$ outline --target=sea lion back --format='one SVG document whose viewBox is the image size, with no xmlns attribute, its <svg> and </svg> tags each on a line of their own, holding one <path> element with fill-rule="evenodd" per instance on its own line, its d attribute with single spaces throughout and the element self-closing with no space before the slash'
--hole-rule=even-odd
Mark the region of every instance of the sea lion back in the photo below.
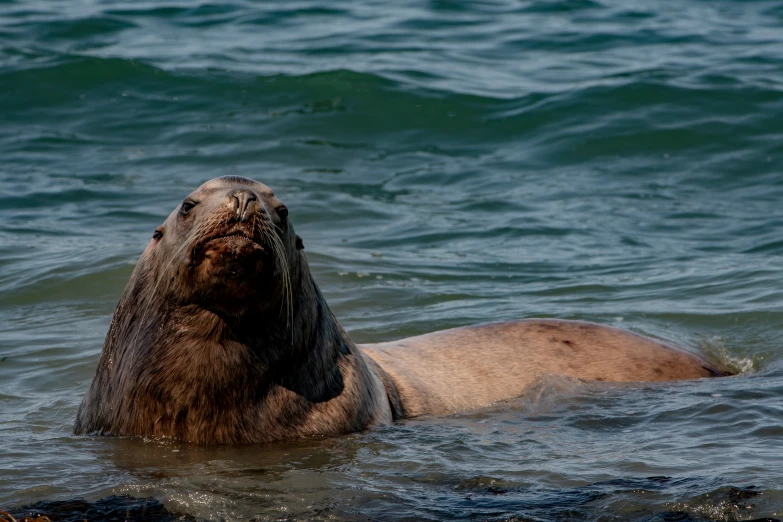
<svg viewBox="0 0 783 522">
<path fill-rule="evenodd" d="M 398 393 L 405 417 L 426 414 L 446 414 L 484 406 L 494 402 L 519 396 L 542 375 L 551 374 L 581 379 L 612 382 L 659 381 L 690 379 L 722 375 L 720 371 L 696 355 L 655 340 L 620 329 L 588 322 L 545 319 L 518 320 L 457 328 L 394 341 L 360 346 L 365 353 L 385 371 Z"/>
</svg>

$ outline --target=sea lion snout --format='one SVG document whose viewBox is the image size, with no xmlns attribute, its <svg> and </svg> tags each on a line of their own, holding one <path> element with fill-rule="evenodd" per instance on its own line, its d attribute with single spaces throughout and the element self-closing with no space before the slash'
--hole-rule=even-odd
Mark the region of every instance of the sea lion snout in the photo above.
<svg viewBox="0 0 783 522">
<path fill-rule="evenodd" d="M 268 250 L 263 246 L 244 234 L 234 234 L 217 238 L 208 242 L 203 248 L 201 254 L 197 259 L 198 268 L 204 275 L 216 280 L 245 278 L 250 281 L 257 276 L 265 273 L 265 266 L 271 262 Z"/>
<path fill-rule="evenodd" d="M 260 210 L 258 202 L 259 200 L 258 196 L 252 190 L 245 188 L 239 188 L 229 191 L 228 195 L 230 203 L 235 210 L 236 214 L 236 219 L 239 221 L 245 221 L 253 216 L 253 210 L 258 211 Z"/>
<path fill-rule="evenodd" d="M 218 238 L 208 243 L 197 258 L 197 263 L 192 269 L 191 283 L 196 301 L 206 308 L 233 314 L 240 314 L 269 291 L 269 282 L 273 276 L 274 263 L 267 249 L 243 235 L 232 235 Z"/>
</svg>

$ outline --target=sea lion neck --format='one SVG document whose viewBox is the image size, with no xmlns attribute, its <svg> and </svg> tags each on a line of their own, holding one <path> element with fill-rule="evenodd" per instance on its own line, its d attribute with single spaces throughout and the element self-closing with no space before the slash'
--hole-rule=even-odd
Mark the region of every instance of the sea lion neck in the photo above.
<svg viewBox="0 0 783 522">
<path fill-rule="evenodd" d="M 289 302 L 284 300 L 272 307 L 249 311 L 239 316 L 212 311 L 197 304 L 185 304 L 168 311 L 165 323 L 173 325 L 180 335 L 178 346 L 161 346 L 166 350 L 181 352 L 183 358 L 187 357 L 189 346 L 198 346 L 201 351 L 208 351 L 210 345 L 221 346 L 236 344 L 248 352 L 247 356 L 259 362 L 272 383 L 287 389 L 315 403 L 325 402 L 339 396 L 345 387 L 339 364 L 340 359 L 359 351 L 334 317 L 318 287 L 308 271 L 301 279 L 302 283 L 293 289 Z M 162 337 L 170 339 L 173 334 L 169 330 Z M 199 340 L 197 344 L 190 343 L 191 338 Z"/>
<path fill-rule="evenodd" d="M 350 355 L 358 350 L 341 327 L 332 313 L 312 277 L 308 272 L 298 290 L 292 297 L 293 322 L 279 321 L 270 323 L 272 328 L 255 328 L 256 341 L 259 350 L 267 350 L 277 343 L 273 348 L 281 352 L 270 365 L 277 384 L 315 403 L 326 402 L 343 393 L 344 383 L 339 363 L 340 359 Z M 258 337 L 259 330 L 266 331 L 264 337 Z"/>
</svg>

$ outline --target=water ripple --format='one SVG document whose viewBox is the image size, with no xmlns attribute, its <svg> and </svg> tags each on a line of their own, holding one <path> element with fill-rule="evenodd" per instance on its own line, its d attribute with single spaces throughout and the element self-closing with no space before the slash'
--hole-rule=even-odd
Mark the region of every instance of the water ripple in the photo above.
<svg viewBox="0 0 783 522">
<path fill-rule="evenodd" d="M 158 497 L 169 511 L 206 519 L 549 519 L 732 520 L 781 516 L 780 458 L 783 339 L 780 277 L 783 135 L 778 120 L 783 108 L 783 9 L 773 0 L 649 3 L 608 0 L 536 1 L 322 2 L 262 3 L 245 0 L 200 2 L 5 0 L 0 11 L 0 369 L 0 503 L 3 507 L 79 496 L 118 513 L 161 507 L 121 496 Z M 441 419 L 417 419 L 361 434 L 249 448 L 199 448 L 173 442 L 70 437 L 74 413 L 90 380 L 114 306 L 151 232 L 195 185 L 221 174 L 246 175 L 267 182 L 287 204 L 316 278 L 334 311 L 357 342 L 381 341 L 464 324 L 536 316 L 592 320 L 650 335 L 705 353 L 739 374 L 727 379 L 658 385 L 606 386 L 546 376 L 524 397 L 477 412 Z"/>
</svg>

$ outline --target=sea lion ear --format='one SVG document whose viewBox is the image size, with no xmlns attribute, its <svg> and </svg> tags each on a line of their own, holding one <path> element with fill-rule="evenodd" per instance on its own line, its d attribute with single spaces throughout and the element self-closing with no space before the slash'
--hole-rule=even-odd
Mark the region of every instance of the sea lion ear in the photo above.
<svg viewBox="0 0 783 522">
<path fill-rule="evenodd" d="M 300 236 L 296 235 L 296 248 L 297 250 L 301 250 L 304 249 L 303 241 L 302 240 Z"/>
</svg>

